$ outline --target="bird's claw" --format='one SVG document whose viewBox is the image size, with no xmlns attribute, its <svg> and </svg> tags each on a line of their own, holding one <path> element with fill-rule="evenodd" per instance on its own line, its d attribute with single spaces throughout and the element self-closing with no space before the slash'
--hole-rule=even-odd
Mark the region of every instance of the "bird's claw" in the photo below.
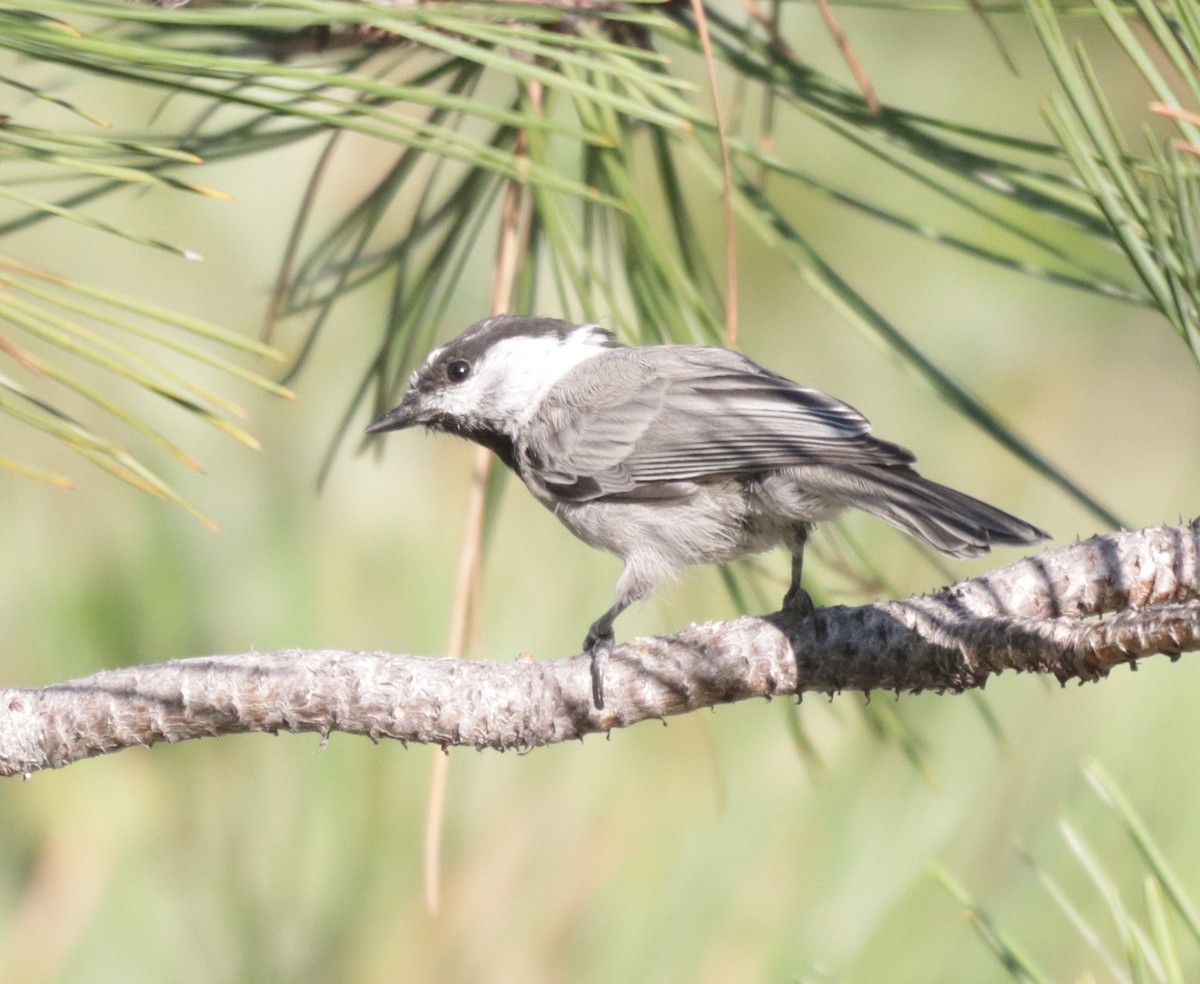
<svg viewBox="0 0 1200 984">
<path fill-rule="evenodd" d="M 592 695 L 594 704 L 597 710 L 603 710 L 605 706 L 604 695 L 604 678 L 605 672 L 613 646 L 613 638 L 612 634 L 597 636 L 590 633 L 585 641 L 585 650 L 589 653 L 591 660 L 591 667 Z"/>
<path fill-rule="evenodd" d="M 807 617 L 812 617 L 815 613 L 815 606 L 808 592 L 797 585 L 790 589 L 785 596 L 782 607 L 784 611 L 799 613 Z"/>
</svg>

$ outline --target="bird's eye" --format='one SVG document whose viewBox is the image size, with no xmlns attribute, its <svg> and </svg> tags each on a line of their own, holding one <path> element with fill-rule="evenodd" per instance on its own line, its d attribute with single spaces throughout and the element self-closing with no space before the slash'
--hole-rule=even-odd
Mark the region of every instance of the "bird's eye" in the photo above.
<svg viewBox="0 0 1200 984">
<path fill-rule="evenodd" d="M 455 383 L 460 382 L 466 378 L 470 373 L 471 367 L 469 363 L 463 360 L 454 360 L 449 363 L 446 368 L 446 376 L 449 381 Z"/>
</svg>

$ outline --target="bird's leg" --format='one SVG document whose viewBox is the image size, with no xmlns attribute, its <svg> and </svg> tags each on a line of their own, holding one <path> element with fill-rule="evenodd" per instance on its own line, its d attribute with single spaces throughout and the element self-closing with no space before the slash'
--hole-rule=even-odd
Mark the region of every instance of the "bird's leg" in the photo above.
<svg viewBox="0 0 1200 984">
<path fill-rule="evenodd" d="M 804 552 L 809 530 L 808 523 L 796 526 L 788 542 L 792 556 L 791 583 L 783 601 L 783 610 L 800 612 L 808 616 L 814 615 L 815 608 L 811 598 L 801 585 Z"/>
<path fill-rule="evenodd" d="M 617 602 L 590 627 L 583 645 L 584 651 L 590 655 L 591 661 L 592 694 L 595 707 L 599 710 L 604 709 L 604 674 L 614 643 L 613 621 L 631 602 L 623 600 Z"/>
</svg>

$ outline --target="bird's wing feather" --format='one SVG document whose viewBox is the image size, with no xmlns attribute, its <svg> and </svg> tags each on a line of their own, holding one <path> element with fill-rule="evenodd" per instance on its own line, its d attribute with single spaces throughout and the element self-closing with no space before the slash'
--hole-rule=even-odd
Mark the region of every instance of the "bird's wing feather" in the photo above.
<svg viewBox="0 0 1200 984">
<path fill-rule="evenodd" d="M 536 429 L 546 440 L 539 478 L 559 496 L 580 500 L 617 496 L 641 498 L 662 495 L 681 484 L 811 464 L 894 465 L 914 460 L 907 450 L 871 437 L 869 422 L 850 406 L 767 371 L 738 354 L 719 349 L 677 346 L 620 349 L 600 354 L 572 372 L 551 390 L 535 418 Z"/>
</svg>

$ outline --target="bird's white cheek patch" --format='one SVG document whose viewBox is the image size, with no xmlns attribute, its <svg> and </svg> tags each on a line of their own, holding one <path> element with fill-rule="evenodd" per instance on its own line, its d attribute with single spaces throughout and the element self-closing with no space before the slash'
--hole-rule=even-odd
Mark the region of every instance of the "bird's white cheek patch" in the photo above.
<svg viewBox="0 0 1200 984">
<path fill-rule="evenodd" d="M 573 368 L 605 350 L 605 346 L 592 333 L 580 330 L 563 340 L 553 337 L 524 337 L 503 339 L 490 349 L 481 367 L 480 378 L 486 382 L 498 408 L 523 423 L 532 414 L 548 390 Z"/>
</svg>

